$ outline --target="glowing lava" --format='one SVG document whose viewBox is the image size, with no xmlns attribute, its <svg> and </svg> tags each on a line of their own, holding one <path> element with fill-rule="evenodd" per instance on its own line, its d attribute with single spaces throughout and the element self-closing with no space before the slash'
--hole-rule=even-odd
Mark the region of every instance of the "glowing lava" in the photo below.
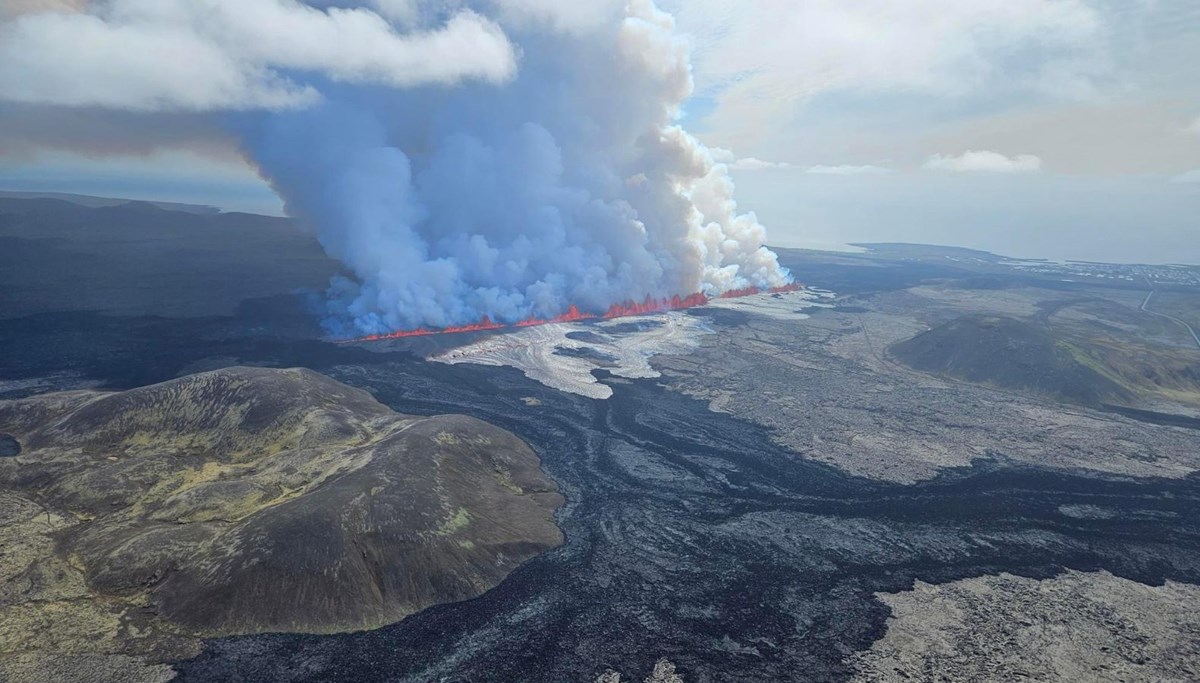
<svg viewBox="0 0 1200 683">
<path fill-rule="evenodd" d="M 683 297 L 678 295 L 668 298 L 656 299 L 649 296 L 642 302 L 629 302 L 612 305 L 604 314 L 593 314 L 582 312 L 574 304 L 564 313 L 551 318 L 529 318 L 510 324 L 496 323 L 486 316 L 477 323 L 443 328 L 423 328 L 372 335 L 338 341 L 344 343 L 377 341 L 415 337 L 533 327 L 547 324 L 593 320 L 605 320 L 692 308 L 708 304 L 710 299 L 706 294 L 698 293 Z M 752 287 L 727 291 L 716 297 L 722 299 L 737 298 L 759 294 L 792 292 L 802 289 L 798 282 L 779 287 L 764 289 Z"/>
</svg>

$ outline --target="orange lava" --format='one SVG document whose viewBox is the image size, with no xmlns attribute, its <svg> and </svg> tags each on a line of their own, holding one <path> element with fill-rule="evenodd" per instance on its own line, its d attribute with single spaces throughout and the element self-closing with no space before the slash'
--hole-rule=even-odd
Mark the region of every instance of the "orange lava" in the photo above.
<svg viewBox="0 0 1200 683">
<path fill-rule="evenodd" d="M 642 302 L 629 302 L 612 305 L 605 313 L 597 315 L 583 312 L 573 305 L 563 314 L 547 319 L 533 317 L 510 324 L 496 323 L 485 315 L 478 323 L 442 328 L 424 328 L 371 335 L 338 341 L 344 343 L 377 341 L 415 337 L 520 328 L 556 323 L 619 318 L 691 308 L 706 305 L 711 299 L 705 294 L 697 293 L 684 297 L 678 295 L 668 298 L 656 299 L 649 296 Z M 716 297 L 722 299 L 738 298 L 758 294 L 791 292 L 801 290 L 799 283 L 791 283 L 784 286 L 766 289 L 751 287 L 727 291 Z"/>
</svg>

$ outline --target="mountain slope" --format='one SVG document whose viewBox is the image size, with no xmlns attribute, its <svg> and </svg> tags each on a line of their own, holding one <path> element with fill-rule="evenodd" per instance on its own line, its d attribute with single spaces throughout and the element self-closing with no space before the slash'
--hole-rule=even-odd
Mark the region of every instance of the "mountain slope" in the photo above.
<svg viewBox="0 0 1200 683">
<path fill-rule="evenodd" d="M 893 345 L 889 350 L 894 357 L 915 369 L 968 381 L 1049 395 L 1065 400 L 1090 405 L 1125 396 L 1127 392 L 1117 383 L 1077 360 L 1070 350 L 1060 345 L 1042 326 L 1007 317 L 973 315 L 963 317 L 936 327 L 908 340 Z"/>
<path fill-rule="evenodd" d="M 499 582 L 521 562 L 562 542 L 552 514 L 563 501 L 532 451 L 512 434 L 466 416 L 411 417 L 394 413 L 367 394 L 310 371 L 231 368 L 119 393 L 75 392 L 0 403 L 0 431 L 21 443 L 19 456 L 0 459 L 0 491 L 37 504 L 65 523 L 55 531 L 55 556 L 81 571 L 93 598 L 145 605 L 187 633 L 210 635 L 269 631 L 330 632 L 364 629 L 392 622 L 430 605 L 474 597 Z M 44 558 L 30 556 L 0 572 L 29 576 L 36 589 L 53 592 L 56 579 L 33 571 Z"/>
</svg>

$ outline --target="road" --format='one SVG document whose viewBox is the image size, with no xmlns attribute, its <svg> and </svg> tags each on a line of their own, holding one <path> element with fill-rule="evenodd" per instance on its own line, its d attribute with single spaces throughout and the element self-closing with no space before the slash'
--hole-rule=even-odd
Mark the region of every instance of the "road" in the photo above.
<svg viewBox="0 0 1200 683">
<path fill-rule="evenodd" d="M 1170 320 L 1184 328 L 1192 337 L 1196 344 L 1198 349 L 1200 349 L 1200 337 L 1190 324 L 1176 317 L 1152 311 L 1148 307 L 1150 302 L 1157 289 L 1151 289 L 1141 306 L 1141 310 L 1146 313 Z"/>
</svg>

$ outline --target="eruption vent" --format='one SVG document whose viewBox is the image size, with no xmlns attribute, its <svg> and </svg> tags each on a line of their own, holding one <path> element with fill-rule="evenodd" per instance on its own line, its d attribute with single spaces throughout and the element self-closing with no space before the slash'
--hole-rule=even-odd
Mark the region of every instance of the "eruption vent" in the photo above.
<svg viewBox="0 0 1200 683">
<path fill-rule="evenodd" d="M 331 335 L 343 337 L 483 329 L 605 316 L 614 310 L 662 310 L 729 293 L 785 287 L 791 279 L 764 244 L 764 230 L 751 213 L 738 213 L 727 169 L 676 123 L 692 87 L 687 46 L 674 35 L 674 20 L 647 0 L 589 2 L 587 12 L 562 5 L 482 0 L 463 10 L 513 43 L 517 58 L 515 72 L 506 78 L 423 85 L 403 89 L 334 79 L 320 85 L 321 103 L 303 109 L 239 114 L 232 122 L 245 150 L 286 201 L 289 211 L 313 226 L 328 252 L 348 265 L 354 278 L 338 278 L 329 289 L 326 325 Z M 435 31 L 442 18 L 417 11 L 409 20 L 414 31 Z"/>
<path fill-rule="evenodd" d="M 686 297 L 674 296 L 668 299 L 655 299 L 648 297 L 642 302 L 629 302 L 612 305 L 602 316 L 583 313 L 574 305 L 569 306 L 567 312 L 547 319 L 532 317 L 523 319 L 511 324 L 496 323 L 485 315 L 478 323 L 437 329 L 421 328 L 373 334 L 355 338 L 341 340 L 342 343 L 368 342 L 436 335 L 489 331 L 537 326 L 555 323 L 564 323 L 603 319 L 607 320 L 704 306 L 709 303 L 710 298 L 700 292 Z M 801 290 L 801 286 L 795 282 L 764 290 L 754 287 L 730 290 L 720 295 L 722 299 L 737 298 L 765 293 L 774 294 Z"/>
</svg>

